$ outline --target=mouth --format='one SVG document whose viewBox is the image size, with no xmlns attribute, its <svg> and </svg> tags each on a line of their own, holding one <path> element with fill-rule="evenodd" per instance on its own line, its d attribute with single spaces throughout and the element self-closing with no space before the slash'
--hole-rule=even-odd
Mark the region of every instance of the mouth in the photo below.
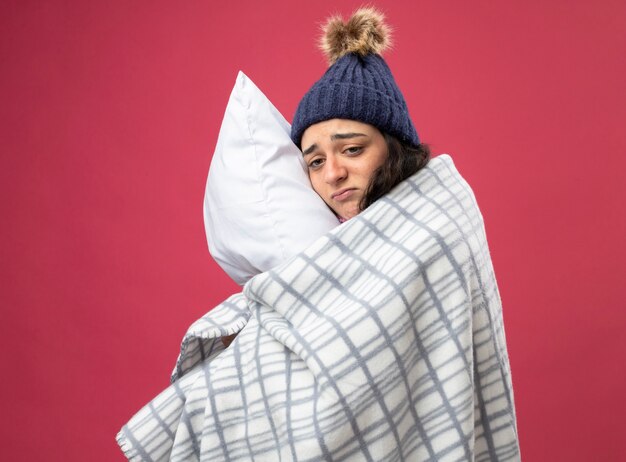
<svg viewBox="0 0 626 462">
<path fill-rule="evenodd" d="M 331 199 L 340 202 L 344 201 L 348 199 L 356 192 L 356 188 L 346 188 L 339 190 L 334 193 L 331 195 Z"/>
</svg>

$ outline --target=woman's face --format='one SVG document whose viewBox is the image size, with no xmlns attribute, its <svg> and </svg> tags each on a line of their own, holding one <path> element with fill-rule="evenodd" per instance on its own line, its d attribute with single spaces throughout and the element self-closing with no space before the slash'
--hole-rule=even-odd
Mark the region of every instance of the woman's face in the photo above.
<svg viewBox="0 0 626 462">
<path fill-rule="evenodd" d="M 374 171 L 384 163 L 388 154 L 387 145 L 381 132 L 372 125 L 347 119 L 332 119 L 309 126 L 303 134 L 301 143 L 304 159 L 308 167 L 309 177 L 314 190 L 337 215 L 345 219 L 349 219 L 360 213 L 359 204 L 366 191 Z"/>
</svg>

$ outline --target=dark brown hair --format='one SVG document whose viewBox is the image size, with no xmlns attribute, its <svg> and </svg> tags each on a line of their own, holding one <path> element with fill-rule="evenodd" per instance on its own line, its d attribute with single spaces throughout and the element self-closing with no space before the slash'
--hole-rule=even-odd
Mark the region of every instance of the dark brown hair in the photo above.
<svg viewBox="0 0 626 462">
<path fill-rule="evenodd" d="M 377 200 L 386 194 L 398 184 L 406 179 L 416 173 L 426 165 L 430 159 L 430 149 L 428 145 L 422 144 L 415 146 L 402 142 L 395 137 L 386 133 L 383 133 L 388 149 L 388 156 L 384 164 L 379 167 L 374 173 L 366 192 L 359 205 L 360 212 L 364 210 Z"/>
</svg>

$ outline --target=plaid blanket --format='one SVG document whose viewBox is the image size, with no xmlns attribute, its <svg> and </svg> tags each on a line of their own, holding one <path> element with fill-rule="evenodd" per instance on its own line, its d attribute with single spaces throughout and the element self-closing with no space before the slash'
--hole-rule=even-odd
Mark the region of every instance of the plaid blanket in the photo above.
<svg viewBox="0 0 626 462">
<path fill-rule="evenodd" d="M 313 245 L 281 266 L 252 278 L 243 289 L 193 324 L 185 336 L 170 386 L 150 402 L 123 427 L 116 439 L 128 459 L 135 461 L 229 460 L 306 461 L 336 460 L 399 461 L 520 460 L 510 370 L 506 347 L 500 301 L 482 218 L 472 190 L 460 175 L 449 156 L 441 155 L 362 213 L 317 240 Z M 234 342 L 226 349 L 220 338 L 238 332 Z"/>
</svg>

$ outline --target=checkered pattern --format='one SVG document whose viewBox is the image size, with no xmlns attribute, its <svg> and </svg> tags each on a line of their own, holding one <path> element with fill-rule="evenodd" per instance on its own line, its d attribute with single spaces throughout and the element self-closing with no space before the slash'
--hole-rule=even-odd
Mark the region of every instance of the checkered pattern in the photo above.
<svg viewBox="0 0 626 462">
<path fill-rule="evenodd" d="M 142 409 L 118 434 L 118 442 L 129 460 L 292 461 L 360 460 L 369 461 L 489 461 L 520 460 L 512 388 L 499 295 L 488 248 L 483 221 L 471 189 L 456 170 L 449 155 L 432 158 L 428 166 L 354 218 L 317 240 L 312 246 L 283 265 L 249 280 L 241 294 L 234 295 L 195 323 L 184 338 L 172 385 Z M 225 349 L 219 337 L 240 331 L 231 345 Z"/>
</svg>

